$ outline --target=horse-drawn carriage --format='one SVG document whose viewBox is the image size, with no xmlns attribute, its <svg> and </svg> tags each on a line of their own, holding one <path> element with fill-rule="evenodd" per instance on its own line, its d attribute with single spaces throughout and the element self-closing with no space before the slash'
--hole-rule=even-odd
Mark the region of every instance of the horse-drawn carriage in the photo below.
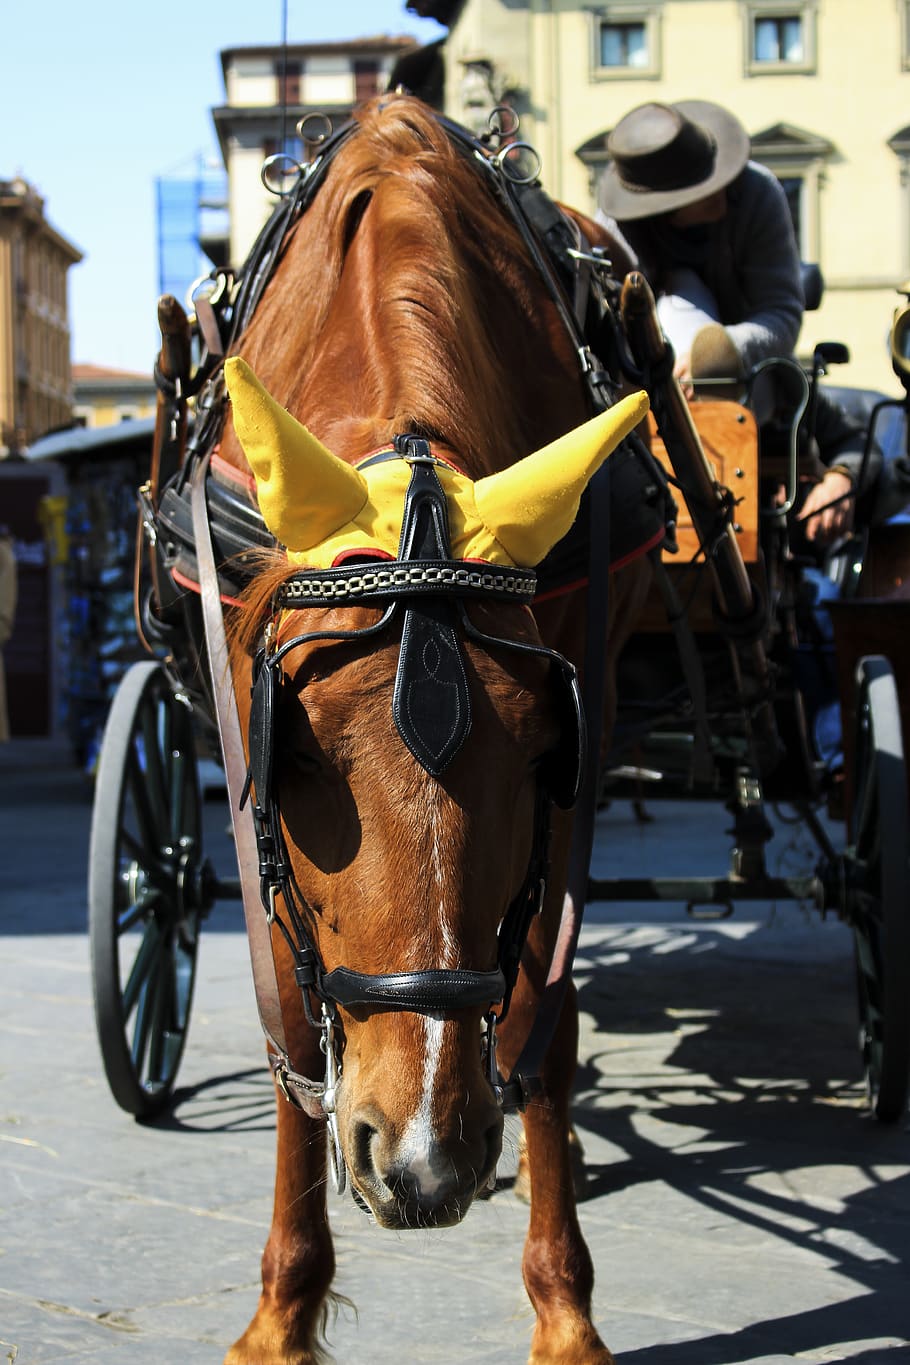
<svg viewBox="0 0 910 1365">
<path fill-rule="evenodd" d="M 160 421 L 151 478 L 139 495 L 147 558 L 137 616 L 152 658 L 127 674 L 111 712 L 99 768 L 90 862 L 91 935 L 99 1038 L 116 1101 L 139 1116 L 167 1105 L 187 1034 L 200 930 L 217 896 L 242 894 L 259 1008 L 278 1094 L 278 1190 L 258 1312 L 230 1362 L 312 1360 L 334 1264 L 325 1209 L 323 1128 L 336 1187 L 351 1183 L 384 1227 L 441 1226 L 457 1221 L 495 1174 L 504 1110 L 523 1111 L 533 1195 L 523 1274 L 538 1315 L 533 1360 L 611 1361 L 590 1320 L 591 1265 L 573 1208 L 568 1135 L 575 1038 L 571 966 L 588 886 L 588 869 L 618 645 L 641 617 L 646 585 L 655 574 L 688 673 L 638 725 L 631 741 L 682 743 L 685 780 L 730 781 L 741 850 L 726 886 L 691 898 L 726 901 L 772 881 L 763 873 L 761 791 L 780 759 L 778 643 L 795 629 L 786 585 L 742 558 L 743 510 L 709 463 L 668 364 L 646 281 L 623 270 L 596 226 L 551 204 L 502 115 L 482 143 L 405 96 L 384 97 L 319 144 L 264 230 L 239 281 L 217 274 L 188 320 L 174 300 L 161 301 Z M 910 962 L 900 907 L 901 840 L 891 829 L 907 802 L 890 668 L 880 657 L 860 663 L 850 845 L 805 879 L 856 926 L 867 1060 L 880 1115 L 902 1106 L 908 1063 L 903 987 L 893 964 Z M 639 437 L 646 395 L 714 588 L 712 625 L 729 665 L 721 699 L 709 691 L 679 588 L 659 563 L 675 519 L 662 467 Z M 203 851 L 195 747 L 218 733 L 242 877 L 230 885 L 216 878 Z M 777 563 L 790 575 L 780 514 L 773 520 Z M 802 806 L 809 821 L 819 789 L 816 769 Z M 733 406 L 735 425 L 750 429 L 748 409 Z M 193 395 L 196 421 L 187 440 L 187 398 Z"/>
</svg>

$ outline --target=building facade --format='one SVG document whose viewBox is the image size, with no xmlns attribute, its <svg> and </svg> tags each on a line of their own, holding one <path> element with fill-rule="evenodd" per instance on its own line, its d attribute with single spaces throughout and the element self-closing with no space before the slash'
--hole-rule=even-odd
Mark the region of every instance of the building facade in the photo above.
<svg viewBox="0 0 910 1365">
<path fill-rule="evenodd" d="M 46 221 L 43 198 L 23 178 L 0 182 L 0 458 L 20 451 L 42 434 L 72 421 L 72 395 L 67 280 L 68 269 L 82 259 L 82 253 Z"/>
<path fill-rule="evenodd" d="M 798 349 L 806 355 L 819 340 L 839 340 L 851 347 L 851 363 L 837 370 L 837 383 L 895 391 L 886 341 L 899 286 L 910 276 L 910 3 L 906 0 L 866 0 L 860 11 L 852 0 L 602 0 L 584 5 L 563 0 L 466 0 L 454 17 L 445 50 L 447 114 L 474 125 L 483 105 L 505 99 L 521 113 L 521 136 L 533 144 L 543 160 L 542 181 L 552 195 L 591 213 L 596 208 L 599 177 L 607 163 L 606 136 L 622 115 L 639 103 L 694 98 L 711 99 L 735 111 L 751 135 L 753 157 L 777 173 L 788 193 L 803 259 L 819 263 L 826 283 L 821 311 L 806 315 Z"/>
<path fill-rule="evenodd" d="M 72 370 L 75 419 L 87 428 L 104 427 L 130 420 L 154 417 L 156 410 L 156 387 L 151 372 L 143 374 L 87 364 L 74 364 Z"/>
<path fill-rule="evenodd" d="M 288 171 L 311 153 L 296 131 L 299 121 L 311 114 L 309 129 L 314 139 L 324 134 L 327 124 L 316 115 L 325 115 L 337 128 L 359 103 L 386 89 L 398 62 L 419 47 L 410 36 L 386 36 L 332 43 L 232 48 L 221 52 L 226 102 L 211 112 L 228 176 L 229 243 L 223 256 L 235 268 L 241 266 L 258 232 L 276 204 L 276 196 L 263 185 L 261 175 L 264 159 L 281 154 L 290 159 L 283 164 Z M 281 168 L 276 164 L 274 182 L 281 183 Z"/>
</svg>

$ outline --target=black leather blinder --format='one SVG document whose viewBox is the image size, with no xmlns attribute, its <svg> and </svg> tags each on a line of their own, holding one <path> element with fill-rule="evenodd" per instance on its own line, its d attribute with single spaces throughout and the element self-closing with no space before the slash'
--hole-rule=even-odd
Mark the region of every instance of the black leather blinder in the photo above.
<svg viewBox="0 0 910 1365">
<path fill-rule="evenodd" d="M 471 729 L 472 717 L 467 678 L 455 625 L 456 615 L 449 600 L 406 599 L 400 654 L 393 694 L 393 717 L 401 739 L 423 768 L 438 778 L 461 748 Z M 411 465 L 411 477 L 406 497 L 398 557 L 399 562 L 426 559 L 451 559 L 445 494 L 438 479 L 428 444 L 417 437 L 399 436 L 395 445 Z"/>
<path fill-rule="evenodd" d="M 280 665 L 269 660 L 264 651 L 260 651 L 255 660 L 248 733 L 249 749 L 249 762 L 248 781 L 253 786 L 254 808 L 259 816 L 269 811 L 271 805 L 276 737 L 278 692 L 281 680 Z"/>
<path fill-rule="evenodd" d="M 557 747 L 544 758 L 541 770 L 541 777 L 554 803 L 561 809 L 570 810 L 577 802 L 584 775 L 587 740 L 587 729 L 583 702 L 576 670 L 567 660 L 554 658 L 553 666 L 560 737 Z"/>
</svg>

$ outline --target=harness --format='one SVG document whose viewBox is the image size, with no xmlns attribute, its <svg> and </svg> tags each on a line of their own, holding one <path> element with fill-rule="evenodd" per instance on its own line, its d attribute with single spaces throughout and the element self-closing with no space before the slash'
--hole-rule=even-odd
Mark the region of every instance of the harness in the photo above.
<svg viewBox="0 0 910 1365">
<path fill-rule="evenodd" d="M 397 558 L 294 573 L 278 590 L 254 669 L 246 761 L 231 679 L 221 602 L 234 596 L 247 573 L 250 548 L 272 542 L 246 487 L 210 456 L 225 413 L 220 360 L 250 320 L 296 220 L 311 202 L 335 152 L 354 130 L 349 124 L 330 139 L 260 235 L 239 288 L 219 316 L 208 299 L 198 309 L 209 355 L 202 368 L 195 426 L 181 466 L 166 487 L 156 511 L 151 498 L 144 517 L 171 578 L 181 587 L 198 585 L 208 667 L 232 811 L 258 1007 L 277 1083 L 288 1100 L 327 1123 L 334 1182 L 342 1189 L 346 1179 L 335 1114 L 335 1089 L 341 1073 L 338 1008 L 359 1005 L 421 1013 L 481 1006 L 485 1010 L 484 1058 L 488 1080 L 503 1109 L 522 1108 L 540 1087 L 538 1070 L 557 1023 L 578 938 L 590 860 L 605 648 L 609 546 L 608 463 L 589 490 L 589 631 L 585 664 L 587 708 L 583 705 L 575 667 L 554 649 L 525 641 L 488 635 L 473 624 L 467 605 L 472 599 L 530 605 L 539 587 L 534 571 L 465 563 L 451 558 L 444 492 L 435 471 L 438 462 L 426 441 L 406 434 L 373 458 L 403 458 L 411 469 Z M 473 724 L 461 641 L 547 660 L 560 716 L 560 740 L 538 771 L 531 855 L 523 880 L 499 927 L 496 966 L 487 971 L 434 969 L 369 975 L 344 966 L 326 972 L 312 937 L 312 912 L 296 884 L 281 825 L 279 787 L 275 774 L 283 661 L 294 648 L 318 642 L 380 640 L 400 624 L 401 636 L 392 711 L 400 738 L 427 772 L 439 777 L 465 742 Z M 581 809 L 575 821 L 564 915 L 541 1009 L 520 1060 L 507 1080 L 500 1076 L 496 1059 L 496 1029 L 507 1013 L 528 931 L 545 898 L 551 807 L 573 807 L 581 792 Z M 518 227 L 569 332 L 596 411 L 613 400 L 613 383 L 589 350 L 559 274 L 561 267 L 541 247 L 502 164 L 459 126 L 441 120 L 457 148 L 474 160 Z M 308 1021 L 320 1031 L 326 1071 L 322 1081 L 301 1075 L 292 1063 L 284 1034 L 271 937 L 273 926 L 288 944 Z M 381 614 L 374 624 L 358 629 L 316 630 L 282 640 L 277 624 L 288 609 L 358 603 L 377 606 Z M 521 191 L 538 215 L 558 212 L 537 186 Z M 606 282 L 606 262 L 588 257 L 590 285 Z M 256 884 L 243 872 L 257 866 Z M 597 308 L 607 310 L 608 300 L 599 294 Z"/>
</svg>

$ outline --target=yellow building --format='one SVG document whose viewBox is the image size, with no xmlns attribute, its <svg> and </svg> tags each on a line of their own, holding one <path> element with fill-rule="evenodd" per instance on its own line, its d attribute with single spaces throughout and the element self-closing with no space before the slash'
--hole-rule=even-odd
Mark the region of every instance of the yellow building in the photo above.
<svg viewBox="0 0 910 1365">
<path fill-rule="evenodd" d="M 156 409 L 156 388 L 152 375 L 125 371 L 89 364 L 74 364 L 72 370 L 74 397 L 74 415 L 86 428 L 103 427 L 129 420 L 154 417 Z"/>
<path fill-rule="evenodd" d="M 542 181 L 552 195 L 591 213 L 596 208 L 598 179 L 606 163 L 605 136 L 625 112 L 642 102 L 702 98 L 726 105 L 738 115 L 752 137 L 752 156 L 780 176 L 790 200 L 803 259 L 820 264 L 826 284 L 821 311 L 805 315 L 799 350 L 808 354 L 818 340 L 840 340 L 850 346 L 852 362 L 836 371 L 836 383 L 895 391 L 886 341 L 898 286 L 910 276 L 910 2 L 901 0 L 737 0 L 605 0 L 585 5 L 563 0 L 466 0 L 454 18 L 446 50 L 446 110 L 452 117 L 477 125 L 482 109 L 505 97 L 522 115 L 521 133 L 543 157 Z"/>
<path fill-rule="evenodd" d="M 44 199 L 26 182 L 20 178 L 0 182 L 0 457 L 20 450 L 46 432 L 72 422 L 72 396 L 70 366 L 70 337 L 67 296 L 67 270 L 82 259 L 82 253 L 49 224 L 44 215 Z"/>
</svg>

